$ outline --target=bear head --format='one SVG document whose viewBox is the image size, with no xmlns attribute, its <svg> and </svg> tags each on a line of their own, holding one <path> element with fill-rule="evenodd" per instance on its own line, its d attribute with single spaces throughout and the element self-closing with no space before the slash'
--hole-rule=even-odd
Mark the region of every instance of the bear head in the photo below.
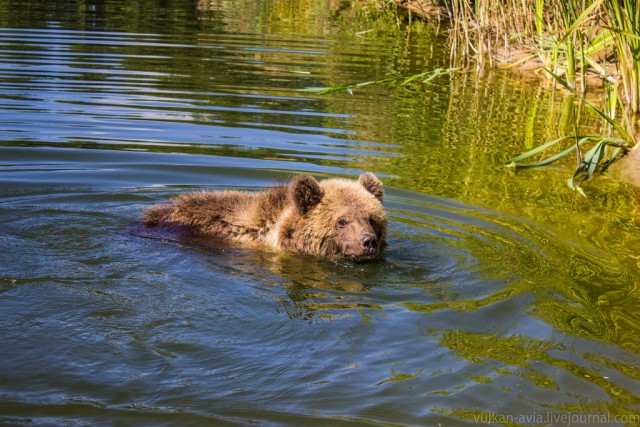
<svg viewBox="0 0 640 427">
<path fill-rule="evenodd" d="M 319 182 L 309 175 L 296 177 L 289 186 L 289 199 L 292 206 L 290 218 L 282 229 L 281 241 L 283 246 L 298 252 L 338 259 L 349 259 L 355 261 L 365 261 L 377 258 L 386 244 L 387 217 L 382 204 L 384 193 L 382 182 L 373 173 L 364 173 L 357 181 L 342 179 L 327 179 Z"/>
</svg>

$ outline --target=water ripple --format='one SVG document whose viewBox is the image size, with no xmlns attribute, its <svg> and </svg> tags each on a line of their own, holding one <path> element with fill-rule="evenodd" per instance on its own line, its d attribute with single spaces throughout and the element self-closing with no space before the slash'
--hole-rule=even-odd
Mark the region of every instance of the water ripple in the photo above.
<svg viewBox="0 0 640 427">
<path fill-rule="evenodd" d="M 33 143 L 40 145 L 64 144 L 79 147 L 91 146 L 104 149 L 146 149 L 179 152 L 203 152 L 245 158 L 241 151 L 253 150 L 253 156 L 296 160 L 305 159 L 310 162 L 349 162 L 356 158 L 384 154 L 378 150 L 383 145 L 343 138 L 353 133 L 342 126 L 351 116 L 322 110 L 318 100 L 293 93 L 286 89 L 275 94 L 272 87 L 264 86 L 264 93 L 255 93 L 255 84 L 249 92 L 231 90 L 226 70 L 239 64 L 248 55 L 265 57 L 258 64 L 250 60 L 251 80 L 269 81 L 276 75 L 281 79 L 282 71 L 291 66 L 280 62 L 280 57 L 315 56 L 325 51 L 310 49 L 316 42 L 277 39 L 278 48 L 249 46 L 256 41 L 251 37 L 229 36 L 228 41 L 199 37 L 196 44 L 164 43 L 165 36 L 149 34 L 57 30 L 43 31 L 1 29 L 0 56 L 7 59 L 0 64 L 0 87 L 6 95 L 0 140 Z M 202 64 L 202 73 L 196 76 L 191 65 L 176 61 L 175 57 L 184 54 L 184 48 L 204 48 L 200 44 L 216 41 L 222 44 L 203 46 L 217 51 L 216 57 L 204 56 L 201 61 L 217 59 L 220 63 Z M 164 89 L 165 82 L 184 81 L 185 90 Z M 289 81 L 299 80 L 301 75 L 294 75 Z M 304 139 L 294 138 L 295 134 L 306 135 Z"/>
<path fill-rule="evenodd" d="M 567 196 L 537 199 L 550 185 L 546 182 L 523 196 L 496 190 L 518 180 L 502 177 L 501 160 L 483 141 L 515 134 L 524 106 L 510 100 L 487 107 L 489 89 L 511 91 L 507 82 L 444 80 L 417 93 L 384 87 L 331 97 L 312 96 L 297 89 L 420 71 L 446 60 L 433 57 L 433 44 L 410 37 L 300 36 L 281 33 L 251 34 L 244 25 L 217 32 L 169 13 L 183 28 L 130 25 L 134 31 L 0 28 L 0 330 L 1 424 L 101 424 L 107 419 L 120 424 L 427 425 L 458 425 L 496 413 L 630 413 L 638 409 L 639 320 L 636 265 L 605 246 L 637 230 L 627 215 L 615 217 L 625 233 L 610 227 L 596 236 L 565 235 L 525 214 L 536 204 L 551 203 L 548 215 L 567 218 Z M 302 172 L 323 176 L 356 176 L 364 170 L 374 170 L 386 183 L 385 205 L 389 215 L 389 245 L 381 261 L 354 265 L 160 235 L 139 226 L 142 209 L 183 192 L 204 189 L 260 190 Z M 307 7 L 306 2 L 257 2 L 264 7 Z M 29 11 L 52 26 L 56 20 L 39 12 L 47 8 L 40 4 Z M 253 7 L 256 2 L 224 3 L 226 8 Z M 489 209 L 451 199 L 482 201 Z M 511 214 L 504 206 L 518 205 L 521 215 Z M 531 127 L 542 126 L 533 114 Z"/>
</svg>

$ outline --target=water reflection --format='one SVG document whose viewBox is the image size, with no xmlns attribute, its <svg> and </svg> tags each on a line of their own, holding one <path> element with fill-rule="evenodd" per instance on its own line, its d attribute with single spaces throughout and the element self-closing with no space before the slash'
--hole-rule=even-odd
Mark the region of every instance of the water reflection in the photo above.
<svg viewBox="0 0 640 427">
<path fill-rule="evenodd" d="M 529 402 L 539 408 L 562 412 L 592 413 L 594 401 L 602 402 L 598 411 L 614 414 L 631 414 L 622 408 L 628 404 L 637 405 L 640 401 L 632 388 L 626 389 L 615 383 L 624 372 L 609 369 L 595 368 L 588 360 L 594 356 L 587 351 L 578 356 L 567 358 L 564 344 L 533 339 L 529 337 L 516 336 L 504 337 L 491 334 L 453 330 L 433 331 L 439 341 L 457 355 L 475 363 L 486 364 L 494 373 L 488 376 L 485 381 L 473 381 L 483 383 L 492 382 L 495 375 L 515 375 L 539 388 L 546 389 L 547 393 L 529 397 Z M 571 396 L 565 393 L 561 385 L 570 380 L 582 383 L 582 394 L 590 401 L 581 403 L 572 402 Z M 514 414 L 513 409 L 506 405 L 502 405 L 495 408 L 503 414 Z M 459 410 L 450 411 L 452 415 L 463 418 L 472 419 Z M 598 396 L 603 390 L 609 399 L 606 403 Z M 632 383 L 628 383 L 627 387 L 633 387 Z"/>
<path fill-rule="evenodd" d="M 99 423 L 108 418 L 124 424 L 184 424 L 213 423 L 454 425 L 496 413 L 631 414 L 638 411 L 638 363 L 638 205 L 631 192 L 603 175 L 588 188 L 589 199 L 576 199 L 564 186 L 571 164 L 515 174 L 502 168 L 504 161 L 516 153 L 570 131 L 575 104 L 571 98 L 551 94 L 542 84 L 496 73 L 479 78 L 462 72 L 439 80 L 417 92 L 394 87 L 372 87 L 349 94 L 313 97 L 299 89 L 421 72 L 447 64 L 446 33 L 434 27 L 389 27 L 338 2 L 299 1 L 121 2 L 0 2 L 0 183 L 0 298 L 2 413 L 8 422 Z M 303 171 L 322 176 L 353 176 L 366 169 L 379 173 L 388 189 L 385 204 L 391 220 L 389 246 L 380 262 L 360 265 L 338 263 L 132 232 L 143 208 L 183 191 L 232 188 L 259 190 Z M 581 126 L 595 129 L 598 122 L 586 115 Z"/>
</svg>

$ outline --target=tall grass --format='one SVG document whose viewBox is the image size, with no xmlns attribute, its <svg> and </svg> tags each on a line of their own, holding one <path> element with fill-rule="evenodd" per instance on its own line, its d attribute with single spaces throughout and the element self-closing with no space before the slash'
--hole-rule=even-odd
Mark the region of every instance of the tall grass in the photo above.
<svg viewBox="0 0 640 427">
<path fill-rule="evenodd" d="M 452 51 L 452 59 L 456 65 L 472 58 L 480 69 L 487 63 L 494 66 L 494 54 L 497 50 L 509 48 L 514 42 L 524 42 L 533 32 L 536 24 L 535 11 L 529 6 L 530 0 L 451 0 L 446 3 L 452 23 L 451 37 Z"/>
<path fill-rule="evenodd" d="M 574 133 L 550 142 L 510 160 L 506 165 L 516 167 L 528 167 L 545 165 L 573 152 L 577 153 L 579 161 L 574 176 L 567 181 L 570 187 L 582 193 L 579 183 L 591 176 L 599 165 L 610 160 L 622 150 L 628 150 L 638 146 L 638 132 L 635 126 L 640 108 L 640 0 L 487 0 L 450 0 L 450 9 L 453 20 L 452 47 L 455 51 L 454 58 L 472 58 L 478 66 L 494 65 L 498 46 L 527 53 L 522 62 L 537 57 L 544 71 L 554 83 L 580 98 L 595 114 L 602 118 L 604 127 L 601 135 L 581 135 L 577 122 Z M 548 148 L 558 144 L 569 144 L 560 153 L 531 164 L 523 164 L 524 161 L 544 154 Z M 599 95 L 600 102 L 588 102 L 585 95 L 588 91 Z M 592 88 L 594 79 L 600 82 L 597 89 Z"/>
<path fill-rule="evenodd" d="M 625 102 L 634 113 L 638 113 L 640 106 L 640 5 L 637 0 L 609 0 L 603 5 L 609 19 L 609 29 L 613 36 L 619 69 L 624 90 L 624 96 Z"/>
<path fill-rule="evenodd" d="M 510 67 L 535 59 L 539 64 L 539 70 L 547 75 L 557 87 L 565 89 L 602 120 L 603 128 L 600 135 L 583 135 L 580 130 L 579 119 L 575 119 L 572 133 L 531 150 L 507 162 L 507 166 L 519 168 L 546 165 L 573 152 L 577 154 L 578 164 L 573 176 L 568 181 L 568 186 L 584 195 L 579 184 L 591 176 L 601 164 L 612 161 L 620 152 L 638 148 L 640 99 L 640 0 L 421 0 L 445 5 L 452 22 L 451 33 L 451 66 L 446 69 L 438 69 L 407 77 L 394 77 L 376 81 L 306 89 L 317 92 L 351 91 L 372 84 L 394 84 L 406 87 L 429 82 L 440 75 L 452 73 L 461 68 L 475 66 L 480 74 L 487 66 Z M 528 164 L 523 162 L 545 155 L 547 148 L 565 143 L 565 148 L 550 157 Z M 587 99 L 587 91 L 599 95 L 599 100 Z M 509 52 L 516 50 L 519 54 L 517 60 L 509 59 Z M 387 2 L 402 3 L 398 0 L 382 0 Z M 595 90 L 594 81 L 599 83 Z"/>
</svg>

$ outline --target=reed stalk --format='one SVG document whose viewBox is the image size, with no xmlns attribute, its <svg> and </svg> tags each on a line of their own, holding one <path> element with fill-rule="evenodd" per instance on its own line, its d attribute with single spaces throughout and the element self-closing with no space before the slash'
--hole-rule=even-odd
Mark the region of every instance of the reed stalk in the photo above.
<svg viewBox="0 0 640 427">
<path fill-rule="evenodd" d="M 609 28 L 614 40 L 618 69 L 622 77 L 621 79 L 624 89 L 623 95 L 625 103 L 636 114 L 640 109 L 640 3 L 636 0 L 609 0 L 603 5 L 609 19 Z"/>
</svg>

